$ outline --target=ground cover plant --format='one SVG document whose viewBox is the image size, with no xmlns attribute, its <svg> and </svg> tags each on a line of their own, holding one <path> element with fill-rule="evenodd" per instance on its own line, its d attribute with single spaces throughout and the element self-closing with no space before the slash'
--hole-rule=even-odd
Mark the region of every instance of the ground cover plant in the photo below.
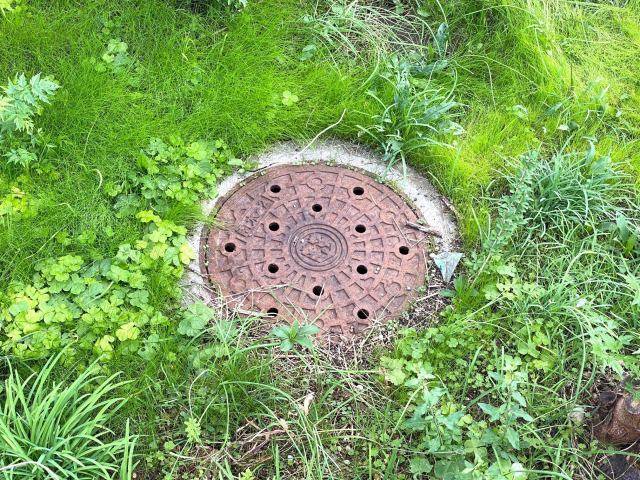
<svg viewBox="0 0 640 480">
<path fill-rule="evenodd" d="M 96 376 L 96 363 L 92 365 L 66 385 L 52 382 L 52 372 L 65 350 L 50 359 L 37 373 L 23 380 L 17 372 L 11 368 L 3 386 L 4 406 L 0 423 L 2 466 L 0 470 L 5 478 L 130 478 L 133 473 L 133 453 L 136 439 L 128 433 L 128 424 L 122 438 L 110 440 L 111 433 L 106 426 L 109 419 L 123 404 L 125 400 L 112 395 L 118 386 L 116 375 L 101 379 Z"/>
<path fill-rule="evenodd" d="M 617 448 L 597 442 L 591 434 L 596 393 L 606 386 L 631 390 L 637 377 L 640 303 L 638 184 L 640 153 L 640 6 L 634 1 L 575 2 L 562 0 L 346 1 L 251 0 L 247 2 L 167 0 L 71 1 L 0 0 L 0 329 L 0 472 L 4 478 L 321 479 L 469 479 L 598 478 L 597 462 Z M 194 253 L 185 237 L 202 215 L 199 202 L 215 195 L 217 183 L 234 170 L 252 169 L 249 156 L 285 139 L 305 144 L 320 135 L 366 143 L 393 165 L 414 164 L 451 198 L 461 229 L 465 259 L 445 293 L 451 305 L 408 329 L 386 325 L 382 341 L 357 344 L 348 352 L 328 352 L 313 344 L 316 328 L 301 323 L 266 330 L 262 319 L 233 317 L 186 301 L 179 283 Z"/>
</svg>

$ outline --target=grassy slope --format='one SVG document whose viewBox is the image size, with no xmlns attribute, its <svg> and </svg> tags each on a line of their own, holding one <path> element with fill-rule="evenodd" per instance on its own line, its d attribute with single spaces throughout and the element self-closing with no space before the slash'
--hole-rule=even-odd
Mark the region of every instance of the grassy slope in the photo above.
<svg viewBox="0 0 640 480">
<path fill-rule="evenodd" d="M 110 200 L 100 188 L 101 182 L 117 179 L 131 169 L 136 154 L 151 136 L 222 137 L 241 155 L 253 153 L 280 139 L 305 139 L 337 120 L 345 107 L 353 112 L 370 109 L 360 85 L 367 74 L 354 67 L 342 72 L 319 59 L 316 64 L 297 60 L 305 39 L 298 38 L 302 8 L 294 0 L 255 2 L 223 29 L 214 13 L 208 18 L 177 10 L 166 1 L 123 2 L 93 2 L 79 10 L 74 2 L 34 2 L 30 16 L 10 18 L 0 24 L 0 69 L 8 76 L 18 71 L 53 73 L 63 86 L 52 107 L 45 111 L 41 124 L 57 146 L 51 155 L 54 172 L 34 173 L 22 188 L 42 201 L 38 217 L 9 224 L 0 233 L 0 291 L 9 281 L 29 278 L 35 260 L 74 250 L 85 255 L 113 253 L 118 244 L 139 237 L 139 225 L 115 219 Z M 412 160 L 431 173 L 462 209 L 465 234 L 473 240 L 476 225 L 471 206 L 507 158 L 544 143 L 544 149 L 557 149 L 567 138 L 556 128 L 572 119 L 581 125 L 572 148 L 583 148 L 585 135 L 597 135 L 601 146 L 617 159 L 627 159 L 640 172 L 637 135 L 640 122 L 638 109 L 639 63 L 631 61 L 640 53 L 639 8 L 632 3 L 624 10 L 602 4 L 577 8 L 566 2 L 547 2 L 547 10 L 541 10 L 540 2 L 515 1 L 508 6 L 496 1 L 451 1 L 444 4 L 452 32 L 451 48 L 457 65 L 458 99 L 468 106 L 463 122 L 467 132 L 453 148 L 420 153 Z M 187 383 L 179 361 L 156 365 L 121 365 L 129 377 L 141 377 L 129 414 L 135 418 L 138 431 L 152 434 L 163 428 L 173 428 L 177 405 L 183 405 Z M 96 72 L 89 59 L 100 57 L 106 42 L 100 31 L 99 17 L 105 12 L 118 12 L 121 26 L 112 35 L 123 37 L 141 68 L 139 85 L 131 88 L 126 77 Z M 218 382 L 242 379 L 251 382 L 269 382 L 264 372 L 239 355 L 237 360 L 220 366 Z M 599 89 L 589 87 L 598 76 L 611 86 L 608 96 L 609 116 L 593 120 Z M 241 390 L 244 395 L 232 404 L 243 416 L 255 412 L 255 400 L 273 401 L 269 395 Z M 60 231 L 72 237 L 88 230 L 96 232 L 97 240 L 93 245 L 64 246 L 53 238 Z M 279 100 L 284 89 L 299 95 L 300 103 L 286 109 Z M 348 116 L 340 134 L 353 137 L 358 118 Z M 543 119 L 545 110 L 560 101 L 564 101 L 561 115 Z M 514 115 L 513 105 L 524 105 L 530 114 L 524 119 Z M 336 408 L 329 404 L 329 416 L 352 415 Z M 18 173 L 4 167 L 0 175 L 14 180 Z M 610 120 L 618 108 L 623 112 L 622 121 Z M 329 378 L 324 395 L 329 398 L 334 391 Z M 380 427 L 385 418 L 372 420 Z"/>
<path fill-rule="evenodd" d="M 66 8 L 63 1 L 33 9 L 33 15 L 2 23 L 0 65 L 4 71 L 46 72 L 55 75 L 64 87 L 41 122 L 56 146 L 56 175 L 39 177 L 28 187 L 44 204 L 37 219 L 12 225 L 0 235 L 0 246 L 12 260 L 11 266 L 0 262 L 0 281 L 24 278 L 30 274 L 33 261 L 65 250 L 52 239 L 60 230 L 73 235 L 90 229 L 98 235 L 97 250 L 104 252 L 137 235 L 137 225 L 123 225 L 114 219 L 110 201 L 99 188 L 101 179 L 105 182 L 125 174 L 137 152 L 150 136 L 182 135 L 187 137 L 220 136 L 240 154 L 252 153 L 279 139 L 308 137 L 339 117 L 343 107 L 352 112 L 364 109 L 357 71 L 342 73 L 327 64 L 301 63 L 298 59 L 301 43 L 296 41 L 297 17 L 292 2 L 254 8 L 234 21 L 228 31 L 216 26 L 215 18 L 206 20 L 161 2 L 93 4 L 83 9 Z M 614 159 L 627 160 L 640 172 L 640 149 L 634 137 L 639 130 L 638 92 L 640 66 L 631 60 L 640 54 L 639 9 L 633 3 L 625 10 L 604 5 L 579 8 L 565 2 L 551 2 L 544 11 L 537 2 L 448 2 L 445 13 L 452 29 L 451 49 L 457 64 L 458 98 L 468 106 L 463 123 L 467 132 L 452 149 L 433 150 L 416 155 L 415 162 L 434 174 L 438 183 L 462 206 L 464 231 L 471 240 L 475 237 L 475 216 L 468 214 L 472 199 L 487 185 L 505 158 L 544 143 L 553 150 L 565 141 L 556 128 L 574 119 L 582 128 L 573 137 L 596 136 Z M 100 35 L 100 16 L 109 11 L 119 14 L 122 27 L 111 35 L 123 37 L 142 66 L 140 86 L 132 90 L 124 78 L 106 74 L 97 75 L 89 60 L 101 56 L 106 38 Z M 593 122 L 593 111 L 601 102 L 596 98 L 605 86 L 609 117 L 620 109 L 623 121 L 609 129 L 610 118 Z M 302 99 L 294 108 L 287 109 L 278 103 L 281 93 L 288 88 Z M 561 115 L 547 120 L 543 112 L 558 102 L 564 102 Z M 529 115 L 523 119 L 515 115 L 513 106 L 524 105 Z M 354 122 L 349 116 L 341 133 L 348 135 Z M 433 19 L 442 20 L 441 12 L 434 11 Z M 105 236 L 111 226 L 116 235 Z"/>
<path fill-rule="evenodd" d="M 357 109 L 358 72 L 345 75 L 328 65 L 298 62 L 300 47 L 296 31 L 301 13 L 294 1 L 261 3 L 235 19 L 227 30 L 220 27 L 214 13 L 209 19 L 176 9 L 166 2 L 93 2 L 79 10 L 72 2 L 45 2 L 32 8 L 29 16 L 12 17 L 0 23 L 0 69 L 8 76 L 16 72 L 53 74 L 63 87 L 51 108 L 46 109 L 40 124 L 57 148 L 52 152 L 53 172 L 32 176 L 23 189 L 40 199 L 41 206 L 38 217 L 8 225 L 0 234 L 0 284 L 30 277 L 34 261 L 70 250 L 53 239 L 58 232 L 66 232 L 72 237 L 89 230 L 97 233 L 96 251 L 105 254 L 139 235 L 138 226 L 115 219 L 110 200 L 99 186 L 122 177 L 133 168 L 137 152 L 154 136 L 180 135 L 186 138 L 223 138 L 239 156 L 255 152 L 278 140 L 310 138 L 323 127 L 336 121 L 344 108 Z M 130 88 L 127 76 L 96 72 L 90 60 L 101 56 L 108 38 L 100 35 L 100 16 L 110 12 L 118 16 L 121 28 L 115 28 L 112 37 L 121 36 L 140 65 L 139 86 Z M 299 103 L 289 108 L 282 106 L 281 95 L 287 89 L 299 96 Z M 16 177 L 18 171 L 6 169 L 0 172 L 8 178 Z M 91 248 L 81 249 L 79 253 L 88 254 Z"/>
<path fill-rule="evenodd" d="M 606 2 L 578 4 L 561 0 L 542 2 L 523 0 L 478 0 L 445 2 L 443 7 L 451 29 L 450 49 L 457 66 L 457 90 L 459 100 L 468 106 L 464 124 L 468 132 L 456 142 L 455 148 L 426 152 L 415 159 L 416 163 L 434 171 L 445 189 L 460 205 L 465 214 L 461 220 L 468 239 L 474 239 L 476 234 L 475 215 L 470 214 L 477 195 L 503 165 L 506 158 L 540 146 L 551 151 L 559 149 L 572 138 L 573 148 L 584 149 L 584 137 L 596 138 L 603 152 L 609 151 L 615 161 L 628 161 L 636 173 L 640 173 L 640 101 L 640 62 L 640 8 L 636 2 L 627 2 L 625 7 L 617 7 Z M 576 121 L 578 129 L 567 134 L 557 129 Z M 442 17 L 440 9 L 434 7 L 430 13 L 435 25 Z M 519 104 L 528 112 L 519 117 L 513 109 Z M 549 108 L 561 102 L 563 106 L 554 114 L 549 116 Z M 597 113 L 600 108 L 606 112 L 601 115 Z"/>
</svg>

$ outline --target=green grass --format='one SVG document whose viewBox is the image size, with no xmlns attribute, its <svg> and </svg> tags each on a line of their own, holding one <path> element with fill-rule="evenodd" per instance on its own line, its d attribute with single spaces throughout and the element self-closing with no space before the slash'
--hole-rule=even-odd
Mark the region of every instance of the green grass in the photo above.
<svg viewBox="0 0 640 480">
<path fill-rule="evenodd" d="M 57 232 L 66 232 L 72 237 L 88 230 L 97 233 L 96 251 L 113 252 L 118 245 L 139 236 L 139 226 L 115 219 L 111 201 L 100 187 L 106 182 L 122 179 L 134 166 L 135 157 L 150 137 L 223 138 L 238 155 L 249 155 L 279 140 L 312 138 L 321 128 L 336 121 L 344 109 L 358 110 L 363 98 L 357 95 L 362 81 L 353 70 L 348 74 L 318 62 L 300 63 L 296 29 L 302 14 L 294 2 L 260 4 L 237 16 L 225 30 L 215 16 L 203 17 L 173 8 L 169 3 L 160 1 L 134 5 L 128 2 L 94 3 L 80 10 L 64 2 L 33 7 L 31 16 L 9 18 L 2 23 L 0 64 L 3 71 L 45 72 L 54 76 L 64 86 L 51 108 L 47 109 L 40 124 L 56 147 L 51 154 L 53 171 L 30 176 L 27 192 L 41 201 L 38 217 L 25 222 L 15 222 L 0 233 L 0 249 L 6 253 L 0 261 L 0 281 L 5 285 L 10 280 L 28 279 L 35 261 L 69 250 L 54 242 Z M 130 88 L 127 75 L 98 74 L 90 60 L 101 56 L 107 42 L 100 35 L 100 14 L 117 14 L 123 27 L 119 33 L 140 65 L 139 86 Z M 280 96 L 288 89 L 300 97 L 299 103 L 290 108 L 283 107 Z M 20 172 L 5 169 L 4 174 L 11 179 Z M 88 248 L 77 253 L 91 253 Z"/>
<path fill-rule="evenodd" d="M 339 118 L 343 110 L 358 111 L 364 103 L 361 86 L 367 71 L 355 67 L 344 73 L 334 65 L 328 66 L 320 59 L 303 63 L 297 59 L 304 42 L 298 28 L 303 11 L 293 0 L 254 5 L 225 24 L 218 11 L 204 17 L 163 1 L 135 3 L 125 2 L 95 2 L 79 10 L 73 2 L 31 4 L 29 16 L 9 17 L 0 24 L 0 63 L 3 71 L 52 74 L 63 86 L 52 105 L 46 109 L 39 124 L 55 147 L 49 155 L 50 168 L 32 170 L 27 178 L 19 177 L 21 171 L 4 167 L 1 172 L 7 188 L 17 182 L 30 198 L 38 200 L 37 216 L 8 221 L 0 231 L 0 284 L 3 290 L 10 281 L 28 281 L 38 260 L 70 252 L 88 257 L 112 255 L 120 244 L 133 241 L 142 235 L 138 221 L 118 219 L 102 186 L 110 181 L 118 181 L 135 170 L 135 157 L 152 136 L 180 135 L 188 139 L 224 138 L 238 155 L 245 156 L 259 151 L 280 140 L 306 140 Z M 174 361 L 145 363 L 141 372 L 139 358 L 112 364 L 137 380 L 126 392 L 133 398 L 119 418 L 132 418 L 145 446 L 158 444 L 163 428 L 183 430 L 182 421 L 175 421 L 190 381 L 187 353 Z M 112 34 L 129 43 L 129 51 L 139 64 L 136 86 L 132 88 L 129 76 L 96 72 L 91 60 L 101 56 L 109 36 L 100 35 L 100 16 L 112 14 L 122 27 Z M 260 363 L 256 370 L 243 358 L 225 362 L 213 385 L 231 381 L 267 385 Z M 233 431 L 253 411 L 252 400 L 246 404 L 236 396 L 252 399 L 233 386 L 240 411 L 230 412 L 235 422 L 227 427 Z M 70 240 L 85 232 L 95 232 L 96 241 L 88 245 L 56 241 L 62 231 Z M 285 89 L 297 94 L 301 101 L 291 107 L 285 107 L 280 100 Z M 168 342 L 166 353 L 175 355 L 175 342 Z M 271 394 L 267 387 L 262 396 Z"/>
<path fill-rule="evenodd" d="M 0 415 L 0 453 L 2 478 L 19 479 L 25 478 L 34 479 L 57 478 L 92 479 L 131 478 L 134 463 L 133 452 L 137 438 L 129 434 L 129 423 L 126 422 L 124 438 L 112 440 L 108 424 L 112 417 L 125 404 L 125 399 L 117 397 L 115 393 L 122 384 L 117 382 L 117 373 L 107 378 L 97 376 L 100 369 L 96 362 L 75 378 L 67 384 L 54 382 L 52 373 L 65 355 L 64 350 L 50 359 L 38 372 L 23 378 L 9 365 L 10 372 L 3 385 L 4 407 Z"/>
<path fill-rule="evenodd" d="M 455 148 L 418 155 L 414 162 L 428 169 L 435 169 L 445 189 L 460 205 L 463 215 L 463 230 L 471 240 L 477 239 L 477 227 L 469 218 L 476 197 L 504 163 L 503 159 L 541 146 L 548 152 L 562 147 L 569 137 L 557 128 L 575 121 L 578 129 L 571 132 L 577 149 L 584 149 L 583 137 L 595 137 L 610 153 L 613 158 L 627 161 L 638 175 L 640 148 L 637 137 L 639 124 L 637 95 L 640 87 L 640 65 L 631 59 L 640 55 L 640 10 L 635 2 L 626 2 L 625 6 L 616 6 L 614 2 L 587 3 L 581 4 L 567 1 L 535 2 L 517 1 L 462 1 L 446 2 L 443 7 L 452 32 L 449 49 L 457 68 L 455 78 L 458 96 L 468 107 L 466 127 L 468 133 L 460 138 Z M 441 21 L 442 14 L 439 8 L 432 7 L 433 24 Z M 522 119 L 513 111 L 518 104 L 528 112 Z M 559 102 L 563 105 L 551 115 L 549 109 Z"/>
<path fill-rule="evenodd" d="M 444 427 L 440 433 L 447 448 L 424 448 L 431 463 L 452 464 L 459 457 L 475 464 L 480 471 L 509 452 L 519 451 L 518 459 L 527 471 L 538 470 L 541 478 L 597 478 L 596 463 L 607 447 L 590 438 L 583 425 L 597 421 L 597 413 L 593 408 L 593 392 L 627 374 L 634 379 L 638 374 L 633 352 L 638 333 L 636 291 L 640 263 L 635 243 L 638 236 L 638 192 L 628 175 L 612 166 L 611 161 L 592 150 L 579 154 L 561 152 L 551 157 L 530 155 L 513 164 L 504 178 L 508 194 L 490 202 L 496 214 L 491 224 L 482 230 L 482 247 L 468 258 L 466 275 L 456 279 L 454 305 L 445 312 L 439 325 L 406 335 L 391 358 L 384 361 L 388 378 L 400 387 L 398 394 L 411 406 L 408 411 L 419 411 L 429 402 L 414 385 L 423 374 L 425 389 L 446 391 L 442 403 L 451 414 L 469 415 L 473 419 L 458 432 Z M 419 445 L 430 446 L 437 436 L 432 428 L 416 429 Z M 531 415 L 521 421 L 495 409 L 510 408 L 515 404 Z M 476 445 L 486 462 L 484 466 L 459 447 L 460 443 Z M 496 436 L 487 452 L 486 429 Z M 504 442 L 512 428 L 517 442 Z M 447 425 L 436 414 L 429 423 Z M 489 420 L 481 412 L 496 412 Z M 462 441 L 450 441 L 460 434 Z M 628 242 L 627 227 L 633 240 Z"/>
<path fill-rule="evenodd" d="M 136 157 L 151 137 L 221 138 L 242 158 L 261 151 L 281 140 L 307 141 L 347 113 L 330 135 L 361 141 L 358 126 L 371 127 L 382 107 L 367 94 L 370 88 L 389 106 L 393 89 L 378 77 L 390 52 L 418 50 L 433 61 L 432 35 L 443 21 L 448 24 L 447 67 L 430 78 L 428 88 L 450 93 L 459 102 L 463 135 L 441 138 L 407 154 L 408 159 L 454 200 L 468 256 L 467 279 L 455 284 L 454 303 L 434 330 L 408 335 L 394 352 L 380 350 L 339 366 L 321 353 L 283 354 L 267 339 L 256 339 L 255 320 L 233 320 L 238 332 L 221 338 L 215 326 L 190 342 L 176 335 L 162 340 L 157 359 L 144 362 L 136 356 L 117 357 L 107 366 L 132 381 L 117 392 L 130 400 L 110 421 L 115 435 L 125 435 L 127 418 L 139 440 L 143 479 L 171 473 L 177 479 L 212 473 L 229 480 L 249 471 L 257 478 L 411 478 L 410 470 L 441 459 L 424 440 L 428 427 L 412 432 L 405 424 L 423 397 L 402 383 L 392 387 L 379 376 L 378 359 L 385 355 L 402 363 L 385 363 L 385 373 L 418 375 L 431 390 L 436 384 L 449 390 L 439 413 L 467 411 L 481 428 L 494 428 L 502 437 L 494 443 L 531 469 L 546 470 L 529 478 L 590 478 L 592 461 L 601 450 L 566 416 L 576 408 L 587 409 L 595 381 L 612 381 L 638 330 L 632 281 L 623 275 L 637 275 L 637 259 L 608 227 L 623 212 L 637 234 L 636 192 L 631 185 L 640 177 L 640 7 L 636 1 L 575 2 L 571 1 L 485 0 L 426 2 L 418 15 L 399 14 L 378 1 L 346 11 L 295 0 L 251 1 L 241 13 L 218 8 L 191 11 L 187 1 L 129 0 L 83 2 L 28 0 L 28 11 L 0 18 L 0 69 L 8 78 L 18 72 L 53 74 L 62 87 L 37 123 L 53 146 L 45 161 L 26 172 L 0 163 L 0 200 L 16 185 L 38 206 L 36 214 L 0 219 L 0 303 L 10 282 L 28 282 L 39 260 L 72 252 L 88 259 L 113 256 L 119 245 L 142 237 L 140 222 L 118 218 L 104 186 L 137 172 Z M 511 386 L 489 379 L 516 356 L 530 376 L 518 386 L 535 421 L 517 427 L 527 446 L 517 452 L 504 441 L 510 420 L 489 422 L 477 402 L 507 402 Z M 136 67 L 128 73 L 98 72 L 96 67 L 110 37 L 124 40 Z M 590 141 L 612 158 L 616 173 L 602 182 L 592 182 L 582 155 Z M 176 320 L 178 305 L 161 273 L 152 279 L 153 303 Z M 518 282 L 539 285 L 545 292 L 536 298 L 530 290 L 506 299 L 503 287 L 517 281 L 507 273 L 513 265 Z M 189 225 L 200 215 L 192 209 L 173 208 L 168 219 Z M 526 167 L 513 159 L 532 149 L 541 155 Z M 189 419 L 201 424 L 199 440 L 184 430 Z M 291 107 L 281 103 L 285 90 L 300 97 Z M 304 46 L 316 44 L 316 55 L 301 61 Z M 427 365 L 443 382 L 425 379 Z M 488 302 L 484 294 L 495 287 L 501 294 Z M 101 32 L 106 16 L 114 22 L 109 33 Z M 331 27 L 331 34 L 322 38 L 314 27 Z M 586 298 L 588 307 L 576 308 L 577 297 Z M 78 241 L 86 233 L 95 234 L 95 240 Z M 463 435 L 476 439 L 470 426 Z M 317 23 L 302 21 L 309 14 Z"/>
</svg>

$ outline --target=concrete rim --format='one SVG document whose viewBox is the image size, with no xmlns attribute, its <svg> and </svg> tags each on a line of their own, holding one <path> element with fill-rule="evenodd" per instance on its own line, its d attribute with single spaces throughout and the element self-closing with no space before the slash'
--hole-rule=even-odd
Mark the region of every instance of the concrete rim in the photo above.
<svg viewBox="0 0 640 480">
<path fill-rule="evenodd" d="M 413 208 L 417 209 L 427 223 L 427 227 L 438 234 L 433 236 L 434 254 L 453 250 L 458 240 L 458 231 L 453 213 L 449 207 L 449 203 L 437 190 L 429 180 L 413 168 L 407 165 L 405 178 L 402 169 L 398 166 L 390 169 L 384 177 L 388 166 L 379 155 L 367 148 L 359 145 L 340 141 L 325 141 L 308 148 L 303 148 L 291 142 L 279 144 L 263 153 L 249 158 L 258 165 L 252 172 L 235 173 L 227 177 L 219 184 L 216 196 L 203 202 L 202 209 L 205 216 L 210 216 L 220 201 L 258 171 L 279 165 L 323 162 L 346 167 L 354 167 L 368 173 L 382 183 L 389 185 L 408 200 Z M 219 306 L 211 294 L 212 287 L 201 274 L 203 257 L 200 253 L 201 239 L 206 227 L 201 222 L 193 230 L 188 238 L 189 243 L 196 253 L 196 258 L 192 261 L 182 282 L 185 293 L 184 303 L 189 304 L 199 300 L 211 306 Z"/>
</svg>

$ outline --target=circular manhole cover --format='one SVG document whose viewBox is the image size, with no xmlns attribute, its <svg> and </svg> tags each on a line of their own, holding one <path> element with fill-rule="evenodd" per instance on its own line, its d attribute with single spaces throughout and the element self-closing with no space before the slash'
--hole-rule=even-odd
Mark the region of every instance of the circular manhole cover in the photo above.
<svg viewBox="0 0 640 480">
<path fill-rule="evenodd" d="M 218 226 L 205 230 L 202 242 L 202 265 L 209 280 L 220 288 L 232 307 L 249 312 L 260 312 L 276 318 L 315 324 L 331 334 L 351 335 L 368 326 L 373 318 L 390 318 L 399 314 L 424 282 L 426 267 L 425 234 L 409 225 L 420 223 L 420 217 L 399 194 L 363 173 L 346 168 L 324 165 L 289 165 L 268 169 L 265 174 L 255 176 L 223 198 L 218 205 L 217 216 Z"/>
</svg>

